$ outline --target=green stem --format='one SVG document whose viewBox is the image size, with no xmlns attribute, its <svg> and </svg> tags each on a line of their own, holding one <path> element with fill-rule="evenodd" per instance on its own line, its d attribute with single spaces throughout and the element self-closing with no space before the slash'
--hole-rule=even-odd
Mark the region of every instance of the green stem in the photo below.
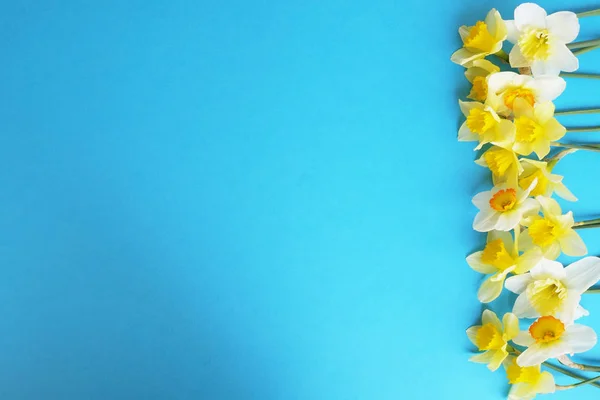
<svg viewBox="0 0 600 400">
<path fill-rule="evenodd" d="M 570 128 L 566 128 L 567 132 L 595 132 L 600 131 L 600 126 L 590 126 L 586 127 L 580 127 Z"/>
<path fill-rule="evenodd" d="M 563 355 L 556 358 L 562 364 L 570 368 L 575 369 L 582 371 L 596 372 L 600 372 L 600 367 L 587 365 L 574 362 L 566 355 Z"/>
<path fill-rule="evenodd" d="M 583 114 L 587 114 L 600 113 L 600 108 L 591 108 L 587 109 L 576 109 L 557 111 L 553 114 L 556 116 L 570 115 Z M 599 77 L 600 79 L 600 74 Z"/>
<path fill-rule="evenodd" d="M 586 150 L 600 152 L 600 147 L 593 145 L 594 144 L 588 145 L 583 144 L 581 145 L 575 144 L 571 144 L 555 142 L 551 145 L 558 147 L 568 148 L 573 149 Z"/>
<path fill-rule="evenodd" d="M 600 74 L 588 73 L 565 72 L 561 72 L 560 75 L 562 77 L 581 78 L 600 79 Z"/>
<path fill-rule="evenodd" d="M 576 49 L 583 48 L 600 44 L 600 39 L 595 39 L 593 40 L 589 40 L 577 42 L 575 42 L 567 44 L 568 49 Z"/>
<path fill-rule="evenodd" d="M 592 16 L 599 16 L 600 14 L 600 9 L 593 9 L 595 10 L 584 11 L 586 12 L 581 12 L 576 14 L 578 18 L 582 18 Z"/>
<path fill-rule="evenodd" d="M 576 56 L 583 54 L 596 49 L 600 48 L 600 45 L 593 45 L 595 46 L 591 46 L 583 48 L 573 51 L 573 54 Z"/>
<path fill-rule="evenodd" d="M 561 373 L 570 377 L 584 381 L 586 380 L 586 378 L 567 369 L 559 366 L 554 365 L 548 362 L 543 362 L 542 364 L 548 368 Z M 596 382 L 591 382 L 590 384 L 595 387 L 600 388 L 600 384 Z"/>
<path fill-rule="evenodd" d="M 595 382 L 598 380 L 600 380 L 600 376 L 596 376 L 596 377 L 588 379 L 585 380 L 574 384 L 568 385 L 555 385 L 556 390 L 567 390 L 575 388 L 586 384 L 590 384 Z"/>
<path fill-rule="evenodd" d="M 600 294 L 600 288 L 590 288 L 583 293 L 585 294 Z"/>
<path fill-rule="evenodd" d="M 495 54 L 499 59 L 506 63 L 509 63 L 509 56 L 505 51 L 501 49 L 496 53 Z"/>
<path fill-rule="evenodd" d="M 590 219 L 592 220 L 587 220 L 583 221 L 575 222 L 572 228 L 575 229 L 589 228 L 596 227 L 600 226 L 600 219 Z"/>
</svg>

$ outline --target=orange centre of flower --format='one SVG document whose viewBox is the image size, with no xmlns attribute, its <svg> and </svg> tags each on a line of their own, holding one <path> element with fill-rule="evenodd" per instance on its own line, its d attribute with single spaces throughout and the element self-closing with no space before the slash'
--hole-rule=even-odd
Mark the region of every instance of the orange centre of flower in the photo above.
<svg viewBox="0 0 600 400">
<path fill-rule="evenodd" d="M 518 97 L 526 101 L 532 106 L 535 104 L 535 96 L 533 92 L 529 89 L 524 88 L 520 87 L 516 87 L 514 88 L 510 88 L 505 92 L 504 97 L 504 103 L 509 109 L 513 109 L 514 102 Z"/>
<path fill-rule="evenodd" d="M 563 335 L 565 331 L 565 327 L 563 323 L 558 319 L 554 317 L 550 316 L 545 316 L 540 318 L 530 326 L 529 331 L 531 337 L 535 339 L 536 343 L 547 343 L 552 342 L 559 339 Z"/>
<path fill-rule="evenodd" d="M 517 199 L 516 190 L 512 189 L 505 189 L 499 191 L 493 195 L 489 202 L 491 208 L 495 210 L 500 212 L 504 212 L 509 211 L 513 209 L 516 203 Z"/>
</svg>

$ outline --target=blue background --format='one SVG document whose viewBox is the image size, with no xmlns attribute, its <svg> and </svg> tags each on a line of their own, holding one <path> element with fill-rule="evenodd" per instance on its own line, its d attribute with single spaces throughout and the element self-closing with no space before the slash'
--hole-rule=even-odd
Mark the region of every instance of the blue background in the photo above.
<svg viewBox="0 0 600 400">
<path fill-rule="evenodd" d="M 5 399 L 312 399 L 502 399 L 507 389 L 503 372 L 492 374 L 483 366 L 466 362 L 473 349 L 463 331 L 478 321 L 481 310 L 475 294 L 482 277 L 468 268 L 463 258 L 483 244 L 484 236 L 470 229 L 475 210 L 469 198 L 490 186 L 487 172 L 473 163 L 472 145 L 455 142 L 460 115 L 456 99 L 469 91 L 462 69 L 448 60 L 459 44 L 458 25 L 473 23 L 495 5 L 508 20 L 517 1 L 328 0 L 276 1 L 47 1 L 20 0 L 0 3 L 0 163 L 0 396 Z M 556 167 L 581 202 L 568 206 L 579 219 L 599 216 L 600 154 L 578 152 Z M 557 106 L 600 106 L 600 82 L 571 79 Z M 585 297 L 584 304 L 594 313 L 583 322 L 600 329 L 600 299 Z M 597 399 L 598 389 L 584 388 L 556 395 L 556 399 Z M 581 40 L 600 36 L 600 17 L 583 20 Z M 581 56 L 582 72 L 600 72 L 600 52 Z M 582 231 L 592 254 L 600 254 L 600 232 Z M 502 312 L 512 299 L 504 296 L 491 306 Z M 571 2 L 576 11 L 595 8 L 592 2 Z M 562 10 L 563 1 L 542 2 L 551 11 Z M 572 138 L 594 140 L 593 132 Z M 598 115 L 585 119 L 598 125 Z"/>
</svg>

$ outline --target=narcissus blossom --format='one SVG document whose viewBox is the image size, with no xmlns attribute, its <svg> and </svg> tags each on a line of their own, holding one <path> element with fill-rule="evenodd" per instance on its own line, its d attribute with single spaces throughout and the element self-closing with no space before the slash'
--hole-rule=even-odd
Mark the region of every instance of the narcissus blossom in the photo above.
<svg viewBox="0 0 600 400">
<path fill-rule="evenodd" d="M 469 359 L 473 362 L 487 364 L 488 368 L 493 371 L 497 370 L 502 364 L 508 355 L 507 347 L 508 341 L 512 340 L 519 332 L 519 326 L 517 317 L 513 314 L 509 313 L 505 314 L 501 322 L 495 313 L 490 310 L 484 310 L 482 316 L 482 325 L 470 327 L 467 331 L 467 335 L 471 342 L 477 347 L 479 351 L 484 351 L 484 353 L 478 354 Z"/>
<path fill-rule="evenodd" d="M 523 171 L 523 167 L 516 154 L 512 149 L 512 142 L 508 148 L 493 146 L 484 152 L 480 158 L 475 161 L 475 163 L 481 166 L 489 168 L 492 173 L 492 178 L 495 185 L 502 183 L 508 183 L 509 186 L 515 187 L 517 183 L 517 178 Z"/>
<path fill-rule="evenodd" d="M 492 74 L 499 72 L 500 68 L 488 60 L 483 59 L 479 59 L 472 62 L 471 66 L 464 72 L 467 80 L 473 85 L 467 98 L 481 102 L 486 102 L 488 90 L 487 81 L 487 77 Z"/>
<path fill-rule="evenodd" d="M 566 86 L 566 82 L 562 78 L 555 76 L 546 76 L 534 77 L 527 75 L 522 75 L 508 71 L 491 74 L 488 78 L 488 97 L 486 103 L 500 114 L 505 115 L 509 115 L 512 111 L 515 100 L 520 98 L 526 101 L 532 106 L 538 103 L 551 101 L 557 98 L 564 90 Z"/>
<path fill-rule="evenodd" d="M 516 361 L 519 366 L 524 367 L 535 366 L 551 358 L 555 358 L 567 354 L 571 354 L 584 352 L 589 350 L 595 346 L 597 341 L 597 336 L 593 329 L 587 326 L 576 324 L 569 325 L 559 319 L 552 316 L 543 316 L 538 319 L 529 327 L 528 331 L 522 331 L 512 340 L 517 344 L 528 348 L 518 356 Z"/>
<path fill-rule="evenodd" d="M 588 313 L 579 304 L 582 294 L 600 279 L 600 257 L 586 257 L 571 264 L 565 268 L 560 262 L 544 259 L 527 273 L 513 276 L 507 279 L 505 285 L 507 289 L 519 295 L 513 307 L 513 313 L 520 318 L 533 318 L 550 315 L 559 318 L 567 324 Z"/>
<path fill-rule="evenodd" d="M 535 152 L 539 159 L 544 158 L 550 151 L 550 146 L 553 141 L 557 141 L 564 136 L 566 132 L 566 128 L 559 123 L 554 117 L 554 112 L 555 108 L 552 102 L 537 103 L 533 106 L 523 99 L 519 98 L 514 101 L 514 110 L 515 141 L 512 149 L 519 154 L 524 155 L 528 155 Z"/>
<path fill-rule="evenodd" d="M 531 400 L 538 394 L 546 394 L 555 392 L 556 386 L 553 376 L 550 372 L 544 371 L 542 373 L 540 364 L 527 367 L 522 367 L 517 364 L 515 357 L 509 356 L 504 364 L 508 381 L 512 385 L 509 392 L 508 400 Z"/>
<path fill-rule="evenodd" d="M 519 177 L 519 187 L 524 188 L 529 187 L 533 179 L 537 179 L 537 184 L 530 194 L 532 196 L 542 195 L 546 197 L 551 197 L 553 193 L 566 200 L 573 201 L 577 201 L 577 199 L 563 183 L 563 176 L 550 173 L 552 168 L 547 162 L 521 158 L 520 163 L 522 168 L 522 172 Z"/>
<path fill-rule="evenodd" d="M 493 231 L 488 234 L 486 246 L 483 251 L 479 251 L 468 256 L 466 260 L 470 267 L 476 271 L 485 274 L 492 274 L 482 284 L 478 293 L 478 298 L 480 302 L 487 303 L 496 299 L 500 294 L 504 286 L 504 281 L 509 273 L 518 274 L 522 274 L 527 272 L 541 261 L 542 255 L 540 249 L 532 249 L 519 256 L 515 251 L 513 237 L 509 232 Z"/>
<path fill-rule="evenodd" d="M 537 183 L 535 179 L 529 188 L 523 190 L 518 187 L 510 187 L 505 184 L 496 185 L 492 190 L 479 193 L 472 200 L 473 204 L 480 210 L 473 223 L 473 229 L 480 232 L 488 232 L 492 230 L 508 231 L 514 229 L 524 218 L 538 213 L 539 205 L 537 201 L 532 198 L 527 198 Z"/>
<path fill-rule="evenodd" d="M 557 75 L 562 71 L 571 72 L 577 70 L 579 66 L 578 60 L 566 44 L 575 40 L 580 28 L 578 19 L 575 13 L 566 11 L 559 12 L 548 15 L 544 9 L 533 3 L 525 3 L 520 5 L 515 9 L 514 20 L 505 21 L 508 32 L 508 40 L 515 44 L 509 56 L 511 66 L 515 68 L 530 67 L 534 75 Z"/>
<path fill-rule="evenodd" d="M 465 102 L 458 100 L 461 110 L 466 118 L 466 120 L 461 126 L 458 133 L 458 141 L 475 141 L 479 142 L 475 150 L 480 149 L 485 143 L 493 143 L 502 146 L 508 146 L 514 142 L 515 134 L 515 128 L 512 122 L 508 120 L 500 118 L 492 108 L 481 103 L 477 102 Z"/>
<path fill-rule="evenodd" d="M 573 228 L 574 222 L 573 213 L 570 211 L 563 215 L 557 200 L 543 196 L 537 196 L 536 199 L 541 206 L 543 213 L 543 217 L 538 215 L 531 216 L 523 220 L 523 225 L 529 227 L 524 232 L 521 238 L 520 244 L 524 249 L 536 246 L 541 248 L 546 258 L 551 259 L 555 259 L 560 255 L 561 251 L 567 255 L 572 256 L 582 256 L 588 253 L 585 243 Z"/>
<path fill-rule="evenodd" d="M 463 42 L 463 47 L 455 52 L 451 57 L 451 61 L 464 66 L 469 66 L 474 60 L 481 59 L 488 55 L 496 53 L 502 49 L 503 42 L 506 38 L 507 33 L 505 24 L 500 14 L 497 10 L 493 9 L 487 14 L 485 21 L 479 21 L 472 27 L 462 26 L 459 29 L 459 34 Z"/>
</svg>

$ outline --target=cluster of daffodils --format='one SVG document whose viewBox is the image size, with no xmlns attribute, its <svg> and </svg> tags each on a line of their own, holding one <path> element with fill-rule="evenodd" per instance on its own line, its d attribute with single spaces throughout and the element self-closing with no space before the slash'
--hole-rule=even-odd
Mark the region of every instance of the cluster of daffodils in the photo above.
<svg viewBox="0 0 600 400">
<path fill-rule="evenodd" d="M 466 261 L 472 269 L 486 276 L 478 292 L 479 302 L 489 303 L 498 298 L 504 289 L 517 295 L 512 312 L 504 315 L 501 320 L 490 309 L 483 312 L 482 323 L 467 330 L 468 337 L 480 352 L 470 360 L 486 364 L 492 372 L 503 366 L 510 384 L 510 399 L 531 399 L 538 394 L 576 386 L 557 386 L 552 374 L 541 369 L 551 358 L 573 367 L 568 355 L 587 351 L 596 345 L 597 337 L 593 329 L 575 321 L 589 314 L 580 304 L 582 295 L 600 280 L 600 257 L 585 257 L 565 267 L 556 259 L 562 254 L 581 258 L 587 254 L 586 246 L 577 232 L 572 212 L 563 213 L 554 195 L 568 201 L 578 200 L 563 183 L 563 177 L 552 173 L 556 164 L 567 151 L 553 153 L 568 130 L 556 120 L 553 101 L 565 90 L 566 82 L 559 74 L 577 70 L 580 63 L 567 44 L 575 40 L 579 32 L 578 15 L 565 11 L 548 15 L 545 10 L 533 3 L 525 3 L 515 8 L 513 20 L 504 20 L 496 9 L 491 10 L 483 21 L 458 29 L 464 46 L 452 55 L 452 61 L 466 68 L 465 74 L 472 87 L 467 97 L 471 101 L 458 101 L 465 119 L 458 133 L 458 140 L 476 142 L 475 148 L 481 154 L 475 162 L 491 171 L 493 187 L 474 196 L 473 203 L 479 210 L 473 222 L 473 229 L 487 234 L 487 241 L 483 249 L 468 256 Z M 513 44 L 509 54 L 503 50 L 505 40 Z"/>
</svg>

